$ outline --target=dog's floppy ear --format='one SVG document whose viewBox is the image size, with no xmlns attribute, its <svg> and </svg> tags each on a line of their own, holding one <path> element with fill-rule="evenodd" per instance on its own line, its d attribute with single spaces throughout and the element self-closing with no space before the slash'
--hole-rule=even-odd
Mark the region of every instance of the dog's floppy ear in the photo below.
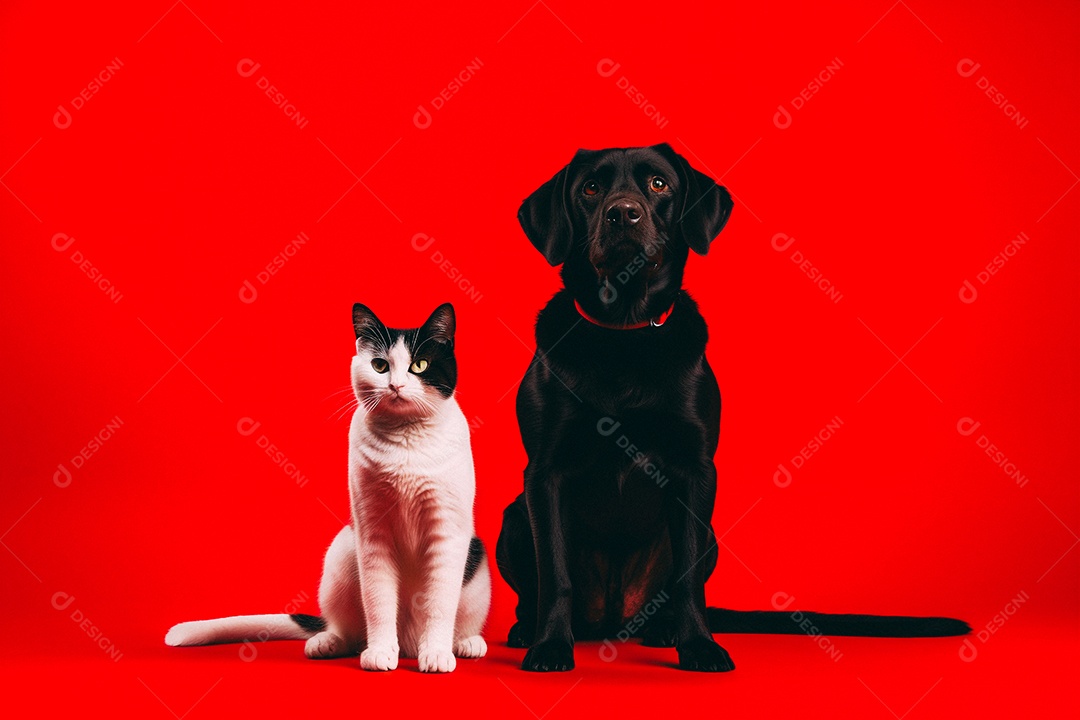
<svg viewBox="0 0 1080 720">
<path fill-rule="evenodd" d="M 733 207 L 733 202 L 727 189 L 705 174 L 691 167 L 687 160 L 665 143 L 655 147 L 671 160 L 678 171 L 682 197 L 676 222 L 680 227 L 684 240 L 691 249 L 702 255 L 706 254 L 711 243 L 725 226 Z"/>
<path fill-rule="evenodd" d="M 584 152 L 579 150 L 572 161 L 523 201 L 518 212 L 518 220 L 527 237 L 552 266 L 560 265 L 568 256 L 573 240 L 573 223 L 569 214 L 567 186 L 570 181 L 570 173 L 575 161 Z"/>
</svg>

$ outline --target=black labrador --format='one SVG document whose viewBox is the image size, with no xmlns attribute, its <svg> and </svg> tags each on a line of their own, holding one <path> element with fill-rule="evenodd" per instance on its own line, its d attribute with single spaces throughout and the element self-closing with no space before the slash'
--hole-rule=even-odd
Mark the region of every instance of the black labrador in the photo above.
<svg viewBox="0 0 1080 720">
<path fill-rule="evenodd" d="M 527 237 L 552 265 L 562 265 L 563 289 L 541 310 L 536 323 L 536 352 L 517 394 L 517 415 L 528 460 L 522 494 L 506 509 L 497 548 L 498 569 L 519 597 L 509 645 L 529 648 L 521 667 L 534 671 L 572 670 L 574 640 L 639 635 L 644 645 L 676 648 L 681 669 L 716 672 L 735 668 L 727 652 L 712 639 L 712 632 L 806 632 L 793 618 L 811 617 L 818 631 L 828 634 L 893 635 L 952 635 L 969 631 L 964 623 L 944 618 L 906 618 L 778 612 L 742 613 L 706 607 L 704 585 L 717 563 L 717 542 L 710 524 L 717 486 L 713 457 L 718 445 L 720 392 L 705 355 L 708 328 L 694 301 L 680 286 L 690 250 L 703 255 L 726 224 L 733 205 L 729 191 L 692 167 L 666 143 L 649 147 L 578 151 L 570 163 L 524 201 L 517 216 Z"/>
</svg>

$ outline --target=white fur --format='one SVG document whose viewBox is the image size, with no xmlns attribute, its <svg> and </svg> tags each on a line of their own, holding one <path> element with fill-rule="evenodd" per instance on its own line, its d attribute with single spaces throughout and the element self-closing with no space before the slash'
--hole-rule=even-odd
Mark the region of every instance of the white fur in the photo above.
<svg viewBox="0 0 1080 720">
<path fill-rule="evenodd" d="M 469 545 L 474 534 L 473 509 L 475 482 L 468 424 L 454 397 L 445 398 L 408 371 L 412 358 L 401 340 L 387 350 L 360 338 L 352 365 L 353 386 L 359 404 L 350 423 L 349 478 L 352 522 L 338 533 L 326 554 L 318 601 L 327 628 L 318 634 L 302 630 L 285 615 L 244 616 L 176 625 L 166 636 L 167 645 L 191 645 L 259 639 L 307 638 L 305 654 L 314 659 L 360 654 L 364 670 L 393 670 L 400 656 L 415 657 L 422 672 L 451 672 L 458 657 L 483 657 L 487 647 L 480 634 L 490 607 L 491 581 L 486 556 L 467 586 L 461 587 Z M 370 363 L 376 356 L 390 361 L 390 371 L 378 374 Z"/>
</svg>

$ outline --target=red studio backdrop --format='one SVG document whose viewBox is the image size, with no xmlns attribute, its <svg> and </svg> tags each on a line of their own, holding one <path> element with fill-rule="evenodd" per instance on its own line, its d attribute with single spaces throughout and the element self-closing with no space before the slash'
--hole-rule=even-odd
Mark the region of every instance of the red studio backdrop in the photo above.
<svg viewBox="0 0 1080 720">
<path fill-rule="evenodd" d="M 3 361 L 0 649 L 4 715 L 90 713 L 151 718 L 388 711 L 516 718 L 707 712 L 735 716 L 957 717 L 986 713 L 1075 714 L 1080 507 L 1074 451 L 1078 427 L 1079 8 L 1071 2 L 784 4 L 581 3 L 525 0 L 480 8 L 447 3 L 235 4 L 164 0 L 135 7 L 10 2 L 0 11 Z M 677 672 L 674 652 L 618 642 L 613 663 L 595 642 L 578 644 L 575 672 L 535 676 L 517 669 L 524 652 L 504 646 L 515 597 L 496 574 L 487 659 L 461 662 L 452 676 L 422 677 L 410 661 L 390 675 L 363 674 L 355 660 L 308 662 L 295 642 L 173 650 L 161 639 L 177 621 L 248 612 L 314 612 L 322 551 L 348 515 L 346 473 L 350 304 L 362 300 L 393 326 L 417 325 L 444 300 L 458 309 L 459 401 L 474 428 L 478 532 L 492 552 L 504 506 L 520 491 L 524 464 L 512 399 L 533 351 L 532 320 L 560 282 L 516 225 L 517 204 L 582 148 L 667 143 L 734 193 L 733 217 L 706 257 L 691 257 L 685 281 L 711 326 L 708 356 L 724 395 L 715 516 L 721 561 L 706 590 L 711 604 L 744 609 L 792 608 L 960 616 L 977 630 L 967 638 L 907 640 L 720 635 L 739 669 L 719 676 Z"/>
</svg>

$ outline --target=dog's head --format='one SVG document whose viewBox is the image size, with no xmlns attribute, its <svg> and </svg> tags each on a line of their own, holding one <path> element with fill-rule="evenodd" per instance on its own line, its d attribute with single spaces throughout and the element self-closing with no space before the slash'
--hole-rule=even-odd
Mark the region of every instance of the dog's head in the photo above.
<svg viewBox="0 0 1080 720">
<path fill-rule="evenodd" d="M 726 223 L 733 205 L 729 191 L 695 169 L 666 143 L 649 147 L 578 151 L 570 163 L 523 201 L 517 217 L 528 238 L 552 266 L 562 264 L 564 283 L 586 309 L 611 318 L 647 317 L 669 306 L 681 285 L 683 268 L 690 249 L 703 255 Z"/>
</svg>

